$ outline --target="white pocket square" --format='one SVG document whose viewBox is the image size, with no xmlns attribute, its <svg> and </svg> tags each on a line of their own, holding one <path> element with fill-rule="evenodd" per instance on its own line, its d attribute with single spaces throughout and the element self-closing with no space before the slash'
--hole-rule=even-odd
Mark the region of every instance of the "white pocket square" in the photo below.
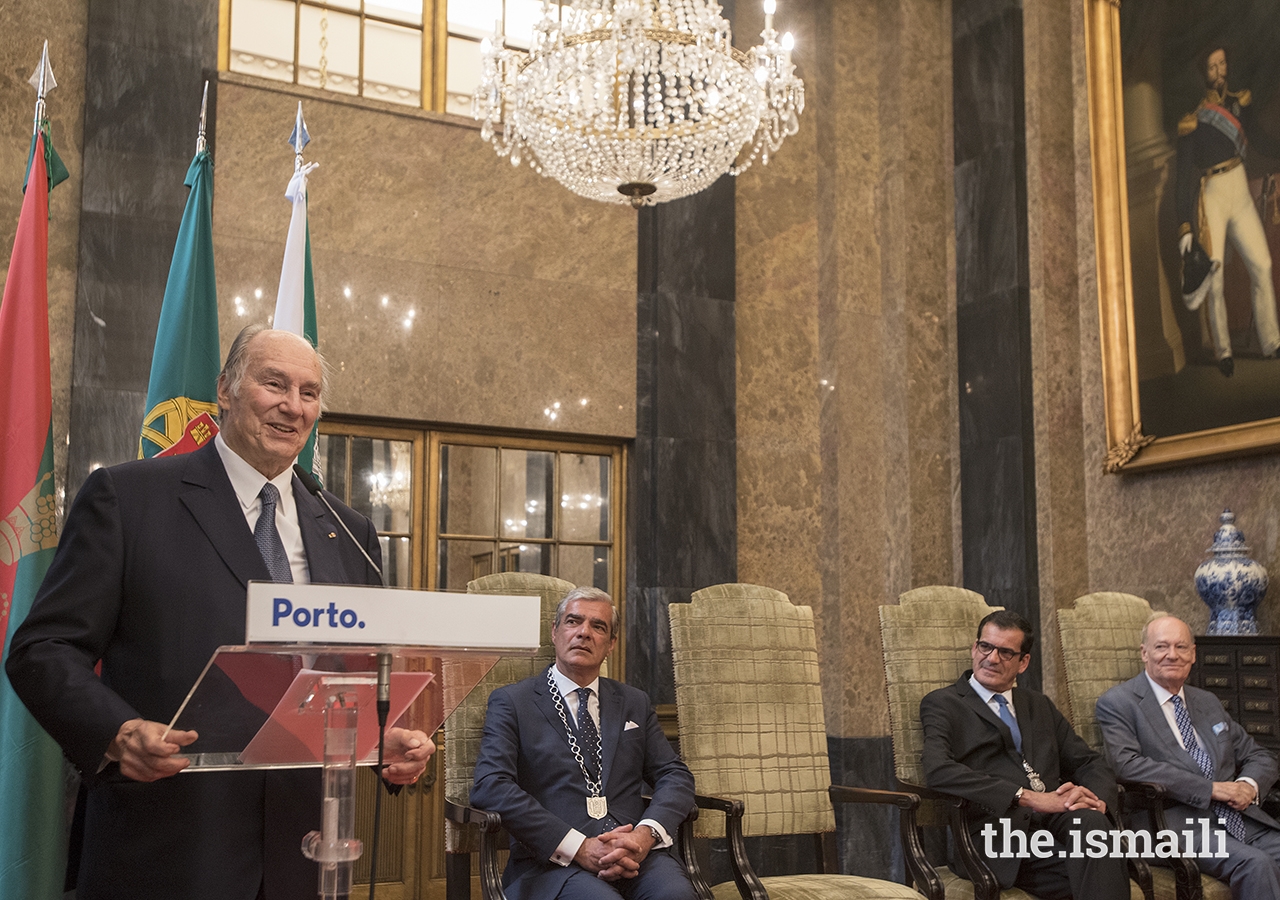
<svg viewBox="0 0 1280 900">
<path fill-rule="evenodd" d="M 627 720 L 624 726 L 624 731 L 627 731 L 639 728 L 639 725 L 633 721 Z"/>
<path fill-rule="evenodd" d="M 1213 726 L 1213 732 L 1215 736 L 1220 734 L 1227 729 L 1228 726 L 1226 722 L 1219 722 Z"/>
</svg>

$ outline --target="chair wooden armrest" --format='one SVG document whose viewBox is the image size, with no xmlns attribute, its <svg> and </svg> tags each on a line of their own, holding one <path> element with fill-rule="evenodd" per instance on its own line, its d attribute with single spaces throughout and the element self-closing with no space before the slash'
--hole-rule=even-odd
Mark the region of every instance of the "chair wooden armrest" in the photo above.
<svg viewBox="0 0 1280 900">
<path fill-rule="evenodd" d="M 973 886 L 975 900 L 999 900 L 1000 885 L 973 842 L 970 832 L 970 803 L 965 799 L 931 789 L 925 786 L 897 780 L 898 786 L 905 791 L 916 795 L 920 798 L 944 802 L 948 809 L 952 838 L 958 855 Z"/>
<path fill-rule="evenodd" d="M 930 900 L 944 900 L 945 890 L 941 879 L 927 859 L 921 841 L 916 822 L 916 811 L 920 804 L 920 795 L 911 792 L 882 790 L 832 784 L 828 790 L 833 803 L 855 803 L 888 804 L 898 807 L 900 835 L 905 853 L 905 862 L 912 884 Z"/>
<path fill-rule="evenodd" d="M 1119 781 L 1123 793 L 1120 811 L 1121 827 L 1125 827 L 1122 816 L 1133 810 L 1142 810 L 1148 812 L 1152 831 L 1157 833 L 1168 829 L 1164 811 L 1169 801 L 1168 792 L 1164 786 L 1155 782 Z M 1166 864 L 1173 870 L 1178 900 L 1202 900 L 1202 888 L 1199 870 L 1193 860 L 1181 857 L 1167 859 Z"/>
<path fill-rule="evenodd" d="M 754 871 L 747 856 L 742 826 L 745 804 L 740 800 L 704 795 L 695 795 L 696 808 L 722 812 L 725 816 L 725 830 L 730 852 L 729 857 L 735 884 L 744 900 L 769 900 L 767 892 Z M 681 834 L 683 855 L 696 891 L 701 900 L 711 900 L 712 894 L 699 866 L 693 844 L 693 827 L 682 827 Z"/>
<path fill-rule="evenodd" d="M 478 826 L 480 833 L 480 857 L 479 862 L 481 886 L 481 895 L 484 900 L 506 900 L 501 881 L 501 870 L 498 863 L 498 852 L 503 834 L 501 815 L 468 805 L 459 803 L 446 798 L 444 802 L 444 813 L 446 818 L 461 825 L 470 824 Z M 469 892 L 470 867 L 469 854 L 453 854 L 464 858 L 466 867 L 465 873 L 459 872 L 459 882 L 467 884 L 467 897 Z"/>
</svg>

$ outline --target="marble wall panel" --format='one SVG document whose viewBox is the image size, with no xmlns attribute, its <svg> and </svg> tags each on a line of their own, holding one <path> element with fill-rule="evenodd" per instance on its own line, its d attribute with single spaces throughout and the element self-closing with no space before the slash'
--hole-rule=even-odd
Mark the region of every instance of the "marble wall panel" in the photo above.
<svg viewBox="0 0 1280 900">
<path fill-rule="evenodd" d="M 1073 511 L 1083 509 L 1085 485 L 1079 344 L 1080 338 L 1075 207 L 1076 192 L 1072 90 L 1063 89 L 1073 83 L 1072 19 L 1077 7 L 1030 3 L 1023 7 L 1024 25 L 1030 315 L 1036 456 L 1037 533 L 1041 620 L 1049 628 L 1055 610 L 1088 591 L 1087 536 L 1084 519 Z M 1057 641 L 1049 639 L 1040 646 L 1043 689 L 1054 698 L 1066 701 Z"/>
<path fill-rule="evenodd" d="M 233 296 L 242 296 L 253 315 L 266 316 L 272 309 L 290 208 L 282 194 L 292 169 L 292 152 L 285 144 L 300 97 L 313 139 L 305 158 L 321 163 L 310 178 L 309 212 L 322 349 L 345 374 L 334 382 L 330 412 L 474 426 L 628 436 L 635 430 L 635 213 L 582 199 L 526 168 L 514 170 L 479 139 L 477 129 L 458 119 L 342 98 L 307 89 L 280 89 L 235 76 L 225 76 L 219 86 L 219 132 L 215 225 L 224 331 L 235 332 Z M 263 165 L 264 147 L 279 149 L 279 159 Z M 265 293 L 259 301 L 244 292 L 257 286 Z M 562 403 L 554 420 L 543 411 Z"/>
<path fill-rule="evenodd" d="M 48 94 L 47 112 L 53 143 L 71 176 L 51 193 L 48 248 L 48 290 L 55 471 L 55 482 L 65 490 L 67 466 L 67 438 L 71 413 L 71 360 L 73 352 L 77 249 L 79 237 L 79 207 L 83 181 L 84 88 L 86 53 L 87 0 L 51 0 L 47 2 L 14 4 L 5 8 L 5 38 L 0 47 L 0 149 L 0 277 L 6 276 L 23 200 L 23 189 L 37 93 L 27 81 L 39 62 L 43 41 L 49 40 L 51 64 L 60 86 Z"/>
<path fill-rule="evenodd" d="M 796 57 L 810 101 L 800 128 L 766 168 L 753 169 L 739 180 L 738 226 L 739 556 L 742 578 L 775 586 L 816 610 L 829 734 L 845 740 L 887 733 L 876 607 L 917 583 L 951 582 L 956 577 L 954 351 L 951 318 L 949 149 L 946 61 L 950 54 L 945 12 L 934 4 L 797 2 L 786 5 L 787 27 L 797 33 Z"/>
</svg>

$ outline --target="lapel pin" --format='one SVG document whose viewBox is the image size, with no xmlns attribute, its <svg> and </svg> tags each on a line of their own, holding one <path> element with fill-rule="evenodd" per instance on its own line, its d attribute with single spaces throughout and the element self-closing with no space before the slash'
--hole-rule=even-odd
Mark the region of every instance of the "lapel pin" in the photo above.
<svg viewBox="0 0 1280 900">
<path fill-rule="evenodd" d="M 328 538 L 333 539 L 337 536 L 335 532 L 329 532 L 328 534 Z"/>
</svg>

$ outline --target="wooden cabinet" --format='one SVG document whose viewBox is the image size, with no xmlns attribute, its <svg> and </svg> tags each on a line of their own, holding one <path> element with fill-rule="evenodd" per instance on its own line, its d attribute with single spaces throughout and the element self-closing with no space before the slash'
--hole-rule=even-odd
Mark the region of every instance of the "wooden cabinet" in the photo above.
<svg viewBox="0 0 1280 900">
<path fill-rule="evenodd" d="M 1280 636 L 1197 636 L 1197 658 L 1189 680 L 1191 684 L 1210 691 L 1219 697 L 1228 713 L 1238 722 L 1263 746 L 1274 751 L 1280 750 Z"/>
</svg>

